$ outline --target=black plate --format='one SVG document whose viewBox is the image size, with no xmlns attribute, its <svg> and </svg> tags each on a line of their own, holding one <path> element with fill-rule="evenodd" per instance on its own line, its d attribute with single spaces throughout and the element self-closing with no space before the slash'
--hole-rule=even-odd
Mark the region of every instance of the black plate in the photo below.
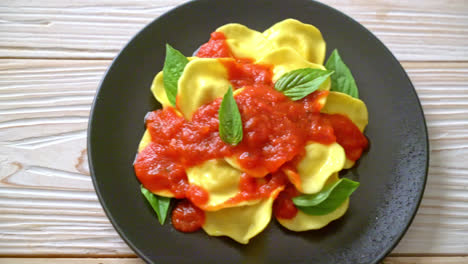
<svg viewBox="0 0 468 264">
<path fill-rule="evenodd" d="M 416 212 L 425 186 L 428 162 L 428 141 L 424 117 L 418 98 L 410 81 L 399 63 L 384 45 L 370 32 L 354 20 L 334 9 L 320 3 L 304 0 L 263 0 L 213 1 L 189 1 L 155 20 L 134 37 L 113 62 L 101 84 L 94 103 L 88 133 L 88 150 L 90 166 L 95 188 L 104 209 L 116 229 L 133 250 L 147 262 L 164 263 L 376 263 L 389 253 L 406 231 Z M 188 55 L 209 39 L 209 34 L 221 25 L 231 22 L 237 22 L 261 31 L 286 18 L 295 18 L 318 27 L 322 32 L 328 47 L 328 54 L 336 48 L 350 67 L 358 84 L 361 98 L 367 105 L 369 112 L 369 123 L 366 132 L 371 144 L 369 152 L 363 156 L 357 167 L 347 172 L 347 177 L 360 180 L 361 186 L 352 197 L 349 210 L 343 218 L 320 230 L 298 233 L 287 231 L 273 219 L 267 229 L 255 238 L 246 246 L 238 244 L 227 238 L 211 237 L 201 231 L 191 234 L 178 233 L 167 223 L 161 228 L 154 213 L 143 198 L 132 165 L 138 144 L 144 130 L 143 120 L 146 113 L 160 107 L 151 95 L 149 87 L 155 74 L 162 69 L 166 42 Z"/>
</svg>

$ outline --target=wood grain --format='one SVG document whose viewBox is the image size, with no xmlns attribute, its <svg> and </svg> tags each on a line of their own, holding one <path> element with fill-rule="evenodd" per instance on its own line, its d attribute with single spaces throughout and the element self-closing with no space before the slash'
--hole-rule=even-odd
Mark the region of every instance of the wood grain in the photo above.
<svg viewBox="0 0 468 264">
<path fill-rule="evenodd" d="M 61 251 L 65 254 L 134 254 L 116 233 L 103 212 L 95 194 L 89 174 L 86 153 L 86 130 L 90 106 L 98 83 L 110 61 L 0 60 L 0 228 L 0 254 L 56 254 Z"/>
<path fill-rule="evenodd" d="M 20 254 L 103 255 L 128 256 L 134 254 L 118 236 L 105 216 L 97 199 L 89 176 L 85 146 L 87 118 L 96 87 L 110 61 L 100 60 L 51 60 L 5 59 L 0 61 L 0 255 Z M 468 119 L 468 63 L 407 62 L 403 63 L 419 94 L 427 119 L 432 149 L 428 184 L 419 212 L 407 234 L 393 253 L 465 254 L 468 250 L 468 165 L 466 158 L 468 154 Z"/>
<path fill-rule="evenodd" d="M 9 0 L 0 2 L 0 57 L 7 58 L 102 58 L 111 59 L 133 35 L 155 18 L 186 0 L 124 1 L 115 1 L 111 0 L 95 1 L 77 0 L 69 1 L 49 0 L 45 1 Z M 468 61 L 468 4 L 466 0 L 454 1 L 426 0 L 423 4 L 419 1 L 357 0 L 340 1 L 336 0 L 324 0 L 323 2 L 346 13 L 364 25 L 382 40 L 400 60 L 450 61 Z"/>
<path fill-rule="evenodd" d="M 86 132 L 89 110 L 98 84 L 111 59 L 134 34 L 153 19 L 187 0 L 104 0 L 96 1 L 82 0 L 58 1 L 5 0 L 0 3 L 0 256 L 35 256 L 124 257 L 120 258 L 0 258 L 0 263 L 33 263 L 138 264 L 143 262 L 137 258 L 124 258 L 136 256 L 119 237 L 103 212 L 95 194 L 89 174 L 86 152 Z M 405 264 L 414 263 L 455 264 L 468 263 L 466 255 L 468 249 L 468 1 L 435 0 L 417 1 L 383 0 L 324 0 L 323 2 L 344 12 L 363 24 L 382 40 L 403 63 L 419 94 L 427 119 L 431 148 L 431 156 L 428 183 L 420 209 L 409 231 L 384 264 Z"/>
</svg>

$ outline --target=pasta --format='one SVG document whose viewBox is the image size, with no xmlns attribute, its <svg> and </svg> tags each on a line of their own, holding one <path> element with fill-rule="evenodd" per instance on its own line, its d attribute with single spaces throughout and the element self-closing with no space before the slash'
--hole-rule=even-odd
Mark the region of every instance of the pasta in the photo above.
<svg viewBox="0 0 468 264">
<path fill-rule="evenodd" d="M 277 23 L 262 33 L 240 24 L 227 24 L 213 32 L 209 41 L 200 48 L 194 58 L 165 57 L 182 67 L 177 76 L 172 74 L 177 70 L 159 72 L 154 79 L 150 90 L 163 109 L 148 113 L 146 120 L 146 130 L 139 144 L 137 158 L 134 164 L 136 176 L 145 188 L 158 197 L 169 197 L 177 200 L 172 215 L 172 225 L 179 231 L 190 232 L 202 229 L 210 236 L 227 236 L 244 245 L 266 227 L 273 214 L 281 225 L 292 231 L 304 231 L 321 228 L 345 214 L 349 203 L 349 196 L 357 187 L 358 183 L 345 182 L 337 176 L 340 171 L 352 167 L 368 146 L 367 140 L 363 133 L 368 122 L 368 113 L 365 103 L 346 91 L 357 89 L 353 77 L 339 76 L 343 67 L 334 69 L 324 64 L 326 45 L 318 28 L 293 19 L 287 19 Z M 345 188 L 349 194 L 335 206 L 332 201 L 334 195 Z M 166 86 L 168 81 L 173 81 L 175 92 Z M 316 209 L 304 211 L 304 207 Z M 326 202 L 328 207 L 320 208 Z"/>
</svg>

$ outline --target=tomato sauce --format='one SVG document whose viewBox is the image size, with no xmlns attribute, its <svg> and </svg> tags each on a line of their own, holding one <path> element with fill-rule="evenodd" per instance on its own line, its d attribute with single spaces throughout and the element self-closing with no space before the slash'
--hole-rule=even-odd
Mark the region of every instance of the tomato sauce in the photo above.
<svg viewBox="0 0 468 264">
<path fill-rule="evenodd" d="M 226 41 L 226 38 L 223 33 L 219 32 L 213 32 L 209 41 L 201 46 L 196 55 L 201 58 L 219 58 L 232 57 L 232 54 L 228 45 Z"/>
<path fill-rule="evenodd" d="M 187 198 L 189 198 L 191 202 L 195 204 L 196 205 L 202 205 L 206 204 L 209 200 L 209 193 L 205 190 L 199 186 L 193 185 L 191 185 L 188 189 L 186 193 Z"/>
<path fill-rule="evenodd" d="M 205 215 L 204 211 L 195 206 L 189 201 L 184 199 L 178 202 L 178 203 L 172 212 L 172 217 L 171 221 L 174 228 L 180 231 L 185 232 L 192 232 L 196 231 L 202 227 L 205 222 Z"/>
<path fill-rule="evenodd" d="M 231 83 L 236 89 L 241 88 L 247 86 L 266 86 L 273 87 L 272 78 L 272 66 L 270 65 L 253 64 L 253 61 L 248 59 L 238 59 L 236 60 L 230 60 L 222 61 L 223 64 L 228 71 L 229 79 Z"/>
<path fill-rule="evenodd" d="M 283 189 L 288 182 L 287 177 L 280 171 L 268 175 L 263 178 L 256 178 L 252 177 L 245 173 L 241 177 L 239 185 L 239 194 L 231 198 L 227 201 L 225 203 L 229 205 L 239 204 L 240 202 L 245 201 L 257 200 L 260 199 L 267 198 L 275 194 L 276 190 Z"/>
<path fill-rule="evenodd" d="M 273 207 L 273 212 L 276 218 L 285 219 L 291 219 L 295 217 L 298 211 L 296 207 L 293 203 L 292 198 L 298 195 L 299 193 L 296 189 L 292 184 L 289 184 L 285 189 L 284 191 L 280 193 L 274 202 Z"/>
<path fill-rule="evenodd" d="M 333 128 L 337 141 L 345 150 L 347 158 L 353 161 L 358 160 L 362 154 L 363 150 L 368 147 L 368 140 L 351 120 L 345 116 L 338 114 L 329 114 L 321 116 L 330 123 Z"/>
<path fill-rule="evenodd" d="M 242 92 L 234 96 L 241 114 L 243 129 L 243 140 L 236 146 L 229 145 L 220 140 L 218 128 L 219 124 L 218 115 L 221 98 L 200 107 L 193 115 L 192 120 L 187 121 L 171 107 L 149 113 L 146 119 L 146 125 L 153 141 L 139 153 L 134 165 L 137 177 L 146 188 L 153 192 L 168 190 L 177 198 L 189 198 L 179 203 L 173 211 L 172 222 L 176 229 L 185 232 L 192 232 L 204 224 L 204 212 L 195 205 L 204 205 L 209 199 L 209 193 L 198 186 L 189 186 L 185 169 L 189 167 L 201 164 L 207 160 L 233 157 L 245 171 L 267 171 L 266 175 L 253 175 L 243 174 L 239 185 L 240 193 L 226 202 L 234 204 L 247 200 L 260 199 L 270 196 L 276 190 L 288 184 L 288 178 L 281 172 L 280 168 L 297 161 L 297 157 L 303 155 L 304 147 L 309 140 L 323 144 L 340 143 L 344 148 L 349 159 L 356 160 L 367 146 L 367 140 L 352 122 L 346 117 L 339 115 L 329 115 L 319 113 L 322 107 L 321 100 L 328 95 L 328 91 L 317 91 L 298 101 L 292 101 L 287 97 L 274 89 L 272 67 L 268 65 L 254 65 L 251 60 L 234 58 L 230 61 L 223 60 L 224 65 L 228 71 L 230 80 L 235 88 L 243 88 Z M 196 56 L 214 58 L 233 57 L 222 33 L 214 32 L 209 42 L 203 45 Z M 282 218 L 291 218 L 298 212 L 291 200 L 294 187 L 288 187 L 275 201 L 275 215 Z"/>
</svg>

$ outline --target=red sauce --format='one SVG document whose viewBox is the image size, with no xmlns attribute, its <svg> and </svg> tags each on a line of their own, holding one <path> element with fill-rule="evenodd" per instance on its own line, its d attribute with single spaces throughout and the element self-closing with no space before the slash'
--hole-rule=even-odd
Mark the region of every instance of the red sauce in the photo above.
<svg viewBox="0 0 468 264">
<path fill-rule="evenodd" d="M 172 151 L 170 148 L 160 144 L 152 142 L 143 150 L 139 153 L 134 165 L 135 172 L 138 178 L 145 188 L 153 192 L 164 190 L 169 190 L 177 198 L 183 198 L 188 187 L 187 177 L 183 166 L 177 163 L 174 163 L 174 159 L 170 155 Z"/>
<path fill-rule="evenodd" d="M 153 142 L 139 154 L 135 164 L 136 175 L 145 187 L 152 191 L 156 191 L 168 188 L 178 193 L 177 198 L 183 197 L 183 190 L 187 189 L 184 168 L 200 164 L 207 160 L 230 156 L 234 156 L 242 167 L 253 170 L 264 167 L 268 172 L 274 172 L 286 162 L 291 160 L 302 151 L 306 142 L 310 140 L 328 144 L 336 141 L 332 128 L 320 119 L 320 114 L 313 107 L 307 109 L 326 92 L 316 92 L 301 100 L 293 102 L 281 93 L 267 86 L 251 86 L 244 88 L 243 92 L 235 97 L 242 117 L 244 132 L 243 141 L 235 147 L 230 146 L 222 141 L 219 136 L 218 127 L 219 123 L 217 115 L 221 98 L 203 106 L 194 113 L 191 122 L 176 114 L 172 108 L 154 111 L 148 115 L 146 122 Z M 178 186 L 179 181 L 184 186 Z"/>
<path fill-rule="evenodd" d="M 226 38 L 223 33 L 219 32 L 213 32 L 209 41 L 200 47 L 199 51 L 196 53 L 197 57 L 206 58 L 213 58 L 232 57 L 230 49 L 228 45 L 225 40 L 226 40 Z"/>
<path fill-rule="evenodd" d="M 191 185 L 188 189 L 186 193 L 187 198 L 194 204 L 197 205 L 202 205 L 206 204 L 209 200 L 209 193 L 205 190 L 199 186 L 193 185 Z"/>
<path fill-rule="evenodd" d="M 235 88 L 241 88 L 245 86 L 257 86 L 261 85 L 268 86 L 273 86 L 272 79 L 272 66 L 270 65 L 253 64 L 253 60 L 243 59 L 238 61 L 230 60 L 224 60 L 222 61 L 224 65 L 228 71 L 229 76 L 229 80 L 234 87 Z"/>
<path fill-rule="evenodd" d="M 337 141 L 345 150 L 347 158 L 353 161 L 358 160 L 362 154 L 363 150 L 368 147 L 368 141 L 366 137 L 362 134 L 358 128 L 350 119 L 345 116 L 339 114 L 335 114 L 329 115 L 323 114 L 323 118 L 329 122 L 333 128 L 335 136 Z"/>
<path fill-rule="evenodd" d="M 192 232 L 196 231 L 202 227 L 205 222 L 205 215 L 204 211 L 198 208 L 188 201 L 189 200 L 183 200 L 179 201 L 177 205 L 172 212 L 172 224 L 174 228 L 182 232 Z"/>
<path fill-rule="evenodd" d="M 244 173 L 241 177 L 239 185 L 239 194 L 229 199 L 225 204 L 237 204 L 243 201 L 255 200 L 260 199 L 267 198 L 275 194 L 274 192 L 284 188 L 284 187 L 288 182 L 287 178 L 282 172 L 278 171 L 263 178 L 255 178 L 248 175 Z"/>
<path fill-rule="evenodd" d="M 295 217 L 298 211 L 296 207 L 293 203 L 292 198 L 298 195 L 299 193 L 293 185 L 288 185 L 285 189 L 285 190 L 280 193 L 274 202 L 273 207 L 273 211 L 276 218 L 287 219 L 291 219 Z"/>
<path fill-rule="evenodd" d="M 209 200 L 209 193 L 197 186 L 189 186 L 185 172 L 186 168 L 200 164 L 208 160 L 229 157 L 234 157 L 243 169 L 250 173 L 242 175 L 239 186 L 240 193 L 226 202 L 234 204 L 247 200 L 258 199 L 276 195 L 286 185 L 291 186 L 281 193 L 274 204 L 275 216 L 282 218 L 292 218 L 298 212 L 291 200 L 297 193 L 280 168 L 290 168 L 295 172 L 295 164 L 304 152 L 304 147 L 308 141 L 312 141 L 327 144 L 337 142 L 343 146 L 349 159 L 356 161 L 367 146 L 367 139 L 348 118 L 340 115 L 329 115 L 319 113 L 322 107 L 321 98 L 328 96 L 328 91 L 317 91 L 298 101 L 293 101 L 273 88 L 272 75 L 272 67 L 268 65 L 254 65 L 251 60 L 234 58 L 235 60 L 223 60 L 231 82 L 235 88 L 245 89 L 234 97 L 241 113 L 244 139 L 236 146 L 230 146 L 220 139 L 218 129 L 218 114 L 221 98 L 200 107 L 193 115 L 191 121 L 187 121 L 170 107 L 149 113 L 146 120 L 146 124 L 153 141 L 139 153 L 134 165 L 136 174 L 141 183 L 152 192 L 168 190 L 177 198 L 188 198 L 191 202 L 184 200 L 173 210 L 172 221 L 175 228 L 180 231 L 191 232 L 203 225 L 204 217 L 203 211 L 194 205 L 201 207 Z M 214 32 L 209 42 L 203 45 L 197 53 L 199 57 L 233 57 L 222 33 Z"/>
<path fill-rule="evenodd" d="M 322 92 L 317 92 L 307 97 L 303 100 L 293 102 L 281 93 L 269 87 L 263 86 L 256 87 L 246 87 L 242 93 L 235 97 L 241 113 L 244 131 L 244 136 L 243 140 L 237 147 L 233 149 L 233 153 L 241 167 L 251 170 L 260 168 L 264 168 L 269 172 L 274 172 L 286 162 L 292 159 L 301 151 L 308 140 L 315 140 L 327 144 L 335 141 L 331 127 L 325 128 L 326 124 L 320 122 L 320 114 L 307 111 L 304 106 L 305 103 L 318 98 L 317 94 Z M 321 133 L 326 130 L 328 133 Z"/>
</svg>

